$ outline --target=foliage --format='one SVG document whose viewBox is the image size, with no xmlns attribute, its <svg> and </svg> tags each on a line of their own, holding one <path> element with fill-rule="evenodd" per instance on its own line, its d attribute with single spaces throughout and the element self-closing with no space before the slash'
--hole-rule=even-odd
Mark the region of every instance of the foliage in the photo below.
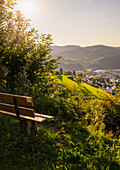
<svg viewBox="0 0 120 170">
<path fill-rule="evenodd" d="M 0 123 L 0 129 L 2 133 L 0 147 L 1 148 L 0 153 L 0 169 L 44 169 L 71 169 L 69 170 L 76 169 L 107 169 L 119 169 L 120 163 L 120 156 L 119 151 L 120 139 L 115 138 L 113 134 L 107 134 L 104 130 L 104 125 L 101 124 L 99 128 L 95 126 L 89 125 L 91 126 L 82 125 L 81 121 L 74 122 L 68 121 L 52 120 L 41 124 L 38 128 L 38 136 L 31 135 L 33 136 L 24 136 L 19 133 L 18 122 L 11 120 L 5 116 L 0 118 L 2 120 L 3 124 Z M 4 128 L 2 127 L 4 123 Z M 11 128 L 8 127 L 11 126 Z"/>
<path fill-rule="evenodd" d="M 60 73 L 63 74 L 63 68 L 60 68 Z"/>
<path fill-rule="evenodd" d="M 120 128 L 118 123 L 116 129 L 112 128 L 109 123 L 109 118 L 114 119 L 113 123 L 117 123 L 119 119 L 120 104 L 119 93 L 114 96 L 107 97 L 103 97 L 98 99 L 84 100 L 80 94 L 76 94 L 75 91 L 69 89 L 61 86 L 54 85 L 48 90 L 52 89 L 48 96 L 44 96 L 40 101 L 36 101 L 36 109 L 41 112 L 42 112 L 41 108 L 39 104 L 44 101 L 44 113 L 50 112 L 54 113 L 55 119 L 44 122 L 38 125 L 38 135 L 25 136 L 19 132 L 19 122 L 8 116 L 0 115 L 0 129 L 1 133 L 0 138 L 0 149 L 0 165 L 1 169 L 57 169 L 91 169 L 111 169 L 119 169 L 120 163 L 120 138 Z M 35 89 L 34 94 L 40 95 L 38 89 Z"/>
<path fill-rule="evenodd" d="M 73 70 L 73 75 L 76 75 L 75 70 Z"/>
<path fill-rule="evenodd" d="M 86 73 L 84 72 L 82 72 L 77 75 L 83 78 L 86 77 Z"/>
<path fill-rule="evenodd" d="M 1 134 L 0 138 L 2 142 L 0 142 L 0 164 L 1 169 L 57 169 L 91 169 L 111 169 L 119 169 L 120 163 L 120 138 L 120 128 L 118 120 L 119 120 L 120 102 L 119 93 L 114 96 L 107 97 L 103 97 L 98 99 L 84 100 L 80 94 L 76 94 L 74 91 L 61 86 L 62 87 L 55 85 L 51 87 L 51 92 L 48 99 L 47 94 L 44 99 L 44 109 L 45 113 L 49 112 L 54 113 L 55 119 L 53 120 L 49 120 L 40 124 L 37 129 L 38 133 L 37 135 L 25 136 L 19 132 L 19 122 L 10 117 L 4 115 L 0 117 L 0 128 Z M 109 117 L 112 121 L 114 119 L 114 124 L 118 123 L 116 129 L 110 126 L 109 121 Z M 36 102 L 36 109 L 41 112 L 39 105 L 40 101 Z M 37 88 L 35 92 L 39 97 L 39 92 Z"/>
<path fill-rule="evenodd" d="M 51 73 L 56 66 L 56 60 L 51 59 L 50 52 L 51 39 L 50 35 L 43 35 L 39 36 L 35 29 L 29 28 L 29 21 L 25 19 L 18 10 L 17 15 L 13 15 L 12 9 L 13 5 L 7 4 L 2 0 L 0 6 L 4 10 L 0 14 L 1 18 L 0 23 L 1 36 L 0 43 L 0 91 L 9 92 L 15 92 L 13 93 L 28 95 L 33 97 L 36 112 L 46 114 L 51 114 L 55 116 L 55 119 L 40 123 L 37 129 L 38 134 L 32 134 L 29 136 L 24 136 L 19 129 L 19 121 L 6 115 L 0 115 L 0 169 L 13 169 L 17 170 L 22 169 L 41 169 L 45 170 L 50 169 L 67 169 L 71 170 L 86 169 L 105 169 L 110 170 L 115 169 L 119 169 L 120 165 L 120 104 L 120 93 L 118 92 L 115 96 L 102 94 L 102 90 L 83 83 L 79 84 L 69 77 L 64 75 L 56 75 L 56 71 L 52 77 Z M 51 80 L 57 78 L 56 83 Z"/>
<path fill-rule="evenodd" d="M 51 52 L 51 47 L 50 49 L 52 42 L 51 35 L 47 35 L 43 34 L 44 35 L 39 35 L 37 31 L 33 28 L 30 27 L 29 20 L 28 20 L 22 15 L 20 11 L 17 11 L 15 15 L 13 11 L 11 8 L 11 4 L 7 5 L 5 1 L 1 1 L 1 8 L 4 10 L 0 12 L 1 21 L 0 24 L 1 39 L 0 40 L 0 66 L 2 75 L 1 78 L 1 86 L 7 91 L 13 93 L 18 93 L 19 90 L 19 85 L 22 80 L 22 85 L 21 83 L 20 88 L 23 84 L 24 91 L 26 87 L 34 86 L 37 84 L 44 84 L 48 83 L 50 79 L 49 72 L 57 67 L 57 60 L 55 59 L 51 59 L 52 56 L 48 54 Z"/>
<path fill-rule="evenodd" d="M 72 72 L 70 71 L 66 71 L 65 70 L 64 75 L 72 75 Z"/>
<path fill-rule="evenodd" d="M 82 81 L 82 80 L 81 76 L 78 76 L 75 80 L 79 85 Z"/>
</svg>

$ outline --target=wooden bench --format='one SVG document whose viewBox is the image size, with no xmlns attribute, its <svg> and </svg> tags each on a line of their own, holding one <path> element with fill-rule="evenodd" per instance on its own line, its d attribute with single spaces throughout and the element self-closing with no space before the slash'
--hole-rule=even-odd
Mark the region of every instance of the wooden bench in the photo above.
<svg viewBox="0 0 120 170">
<path fill-rule="evenodd" d="M 29 135 L 31 132 L 31 126 L 33 122 L 35 122 L 35 126 L 37 126 L 37 122 L 41 122 L 46 120 L 47 119 L 52 119 L 55 117 L 51 116 L 37 113 L 36 114 L 33 108 L 33 101 L 32 97 L 23 96 L 10 94 L 4 93 L 0 93 L 0 113 L 5 114 L 12 116 L 17 117 L 18 121 L 19 119 L 21 124 L 25 124 L 26 122 L 26 130 Z"/>
</svg>

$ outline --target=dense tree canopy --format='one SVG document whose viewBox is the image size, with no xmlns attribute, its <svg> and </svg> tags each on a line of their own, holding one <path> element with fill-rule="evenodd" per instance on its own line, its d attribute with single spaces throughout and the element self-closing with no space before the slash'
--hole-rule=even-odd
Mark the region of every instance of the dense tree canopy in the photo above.
<svg viewBox="0 0 120 170">
<path fill-rule="evenodd" d="M 55 59 L 51 59 L 52 56 L 50 55 L 52 42 L 51 35 L 41 34 L 40 36 L 38 33 L 35 29 L 30 27 L 30 21 L 23 16 L 20 11 L 13 12 L 15 11 L 13 9 L 14 5 L 14 1 L 11 2 L 2 0 L 1 2 L 0 0 L 0 76 L 1 87 L 2 91 L 4 89 L 9 92 L 13 93 L 15 92 L 15 88 L 19 86 L 26 86 L 26 83 L 33 86 L 37 84 L 44 84 L 48 83 L 50 78 L 49 76 L 49 72 L 55 68 L 57 67 L 57 60 Z"/>
</svg>

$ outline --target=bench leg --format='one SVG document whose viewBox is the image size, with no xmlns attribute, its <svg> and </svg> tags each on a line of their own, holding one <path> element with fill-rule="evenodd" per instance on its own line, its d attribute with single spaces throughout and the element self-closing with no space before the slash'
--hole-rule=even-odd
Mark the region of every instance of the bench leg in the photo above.
<svg viewBox="0 0 120 170">
<path fill-rule="evenodd" d="M 28 120 L 26 121 L 27 125 L 27 128 L 26 126 L 27 130 L 27 133 L 28 135 L 35 134 L 33 135 L 37 134 L 37 122 L 32 121 Z"/>
<path fill-rule="evenodd" d="M 26 120 L 26 131 L 29 136 L 31 134 L 31 130 L 32 122 L 30 120 Z"/>
<path fill-rule="evenodd" d="M 21 133 L 27 134 L 28 135 L 32 135 L 33 133 L 33 135 L 37 134 L 37 122 L 32 121 L 28 120 L 24 120 L 26 119 L 20 121 L 20 129 Z"/>
</svg>

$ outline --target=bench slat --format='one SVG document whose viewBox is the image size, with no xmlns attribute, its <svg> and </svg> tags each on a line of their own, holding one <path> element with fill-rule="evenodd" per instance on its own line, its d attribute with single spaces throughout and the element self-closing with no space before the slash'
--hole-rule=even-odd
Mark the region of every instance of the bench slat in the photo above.
<svg viewBox="0 0 120 170">
<path fill-rule="evenodd" d="M 23 115 L 20 115 L 20 119 L 21 118 L 33 121 L 40 122 L 47 120 L 46 119 L 46 118 L 41 117 L 37 116 L 33 117 L 35 118 Z M 16 117 L 16 114 L 14 113 L 9 112 L 0 110 L 1 115 L 2 114 L 5 114 Z"/>
<path fill-rule="evenodd" d="M 10 94 L 4 93 L 0 93 L 0 101 L 11 103 L 14 103 L 13 98 L 16 98 L 18 106 L 19 105 L 21 105 L 33 107 L 33 101 L 32 97 L 22 96 Z"/>
<path fill-rule="evenodd" d="M 45 115 L 37 113 L 34 113 L 34 109 L 28 108 L 26 108 L 26 106 L 31 107 L 33 107 L 33 101 L 32 97 L 24 96 L 14 95 L 12 94 L 0 93 L 0 113 L 9 115 L 17 117 L 16 112 L 16 106 L 19 113 L 19 117 L 25 119 L 31 120 L 32 121 L 41 122 L 47 119 L 51 119 L 55 118 L 53 116 Z M 21 105 L 23 106 L 18 106 Z M 14 102 L 15 100 L 15 104 Z"/>
<path fill-rule="evenodd" d="M 25 108 L 18 106 L 19 114 L 22 115 L 33 117 L 35 117 L 34 109 Z M 16 113 L 15 108 L 15 106 L 13 105 L 8 104 L 0 103 L 0 110 L 6 111 L 9 112 Z"/>
<path fill-rule="evenodd" d="M 35 116 L 41 117 L 49 119 L 54 119 L 54 117 L 53 116 L 45 115 L 37 113 L 35 113 Z"/>
</svg>

